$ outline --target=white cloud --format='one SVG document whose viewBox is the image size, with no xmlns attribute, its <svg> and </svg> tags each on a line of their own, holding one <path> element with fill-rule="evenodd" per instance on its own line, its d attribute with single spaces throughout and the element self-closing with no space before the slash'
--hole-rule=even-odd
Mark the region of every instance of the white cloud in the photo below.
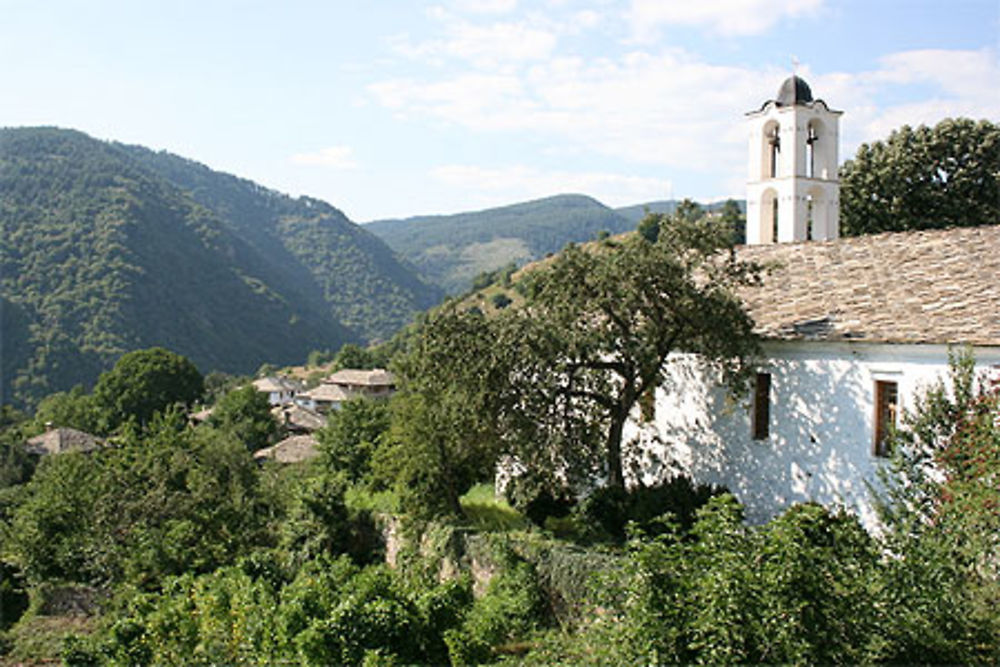
<svg viewBox="0 0 1000 667">
<path fill-rule="evenodd" d="M 726 36 L 762 34 L 784 18 L 793 18 L 817 12 L 823 5 L 824 0 L 694 0 L 690 1 L 658 0 L 632 0 L 628 15 L 634 38 L 640 41 L 649 41 L 655 38 L 660 28 L 665 25 L 702 26 Z"/>
<path fill-rule="evenodd" d="M 469 13 L 486 14 L 499 14 L 508 13 L 514 10 L 517 6 L 517 0 L 456 0 L 455 5 L 456 9 Z"/>
<path fill-rule="evenodd" d="M 946 117 L 997 118 L 1000 107 L 1000 64 L 993 49 L 975 50 L 919 50 L 894 53 L 880 59 L 877 68 L 853 74 L 837 73 L 809 78 L 814 91 L 818 90 L 838 108 L 845 110 L 842 132 L 841 155 L 846 158 L 852 155 L 860 143 L 883 139 L 893 130 L 905 125 L 934 124 Z M 900 94 L 915 88 L 920 89 L 918 93 Z M 881 102 L 893 98 L 900 101 Z"/>
<path fill-rule="evenodd" d="M 754 109 L 776 93 L 787 72 L 778 66 L 762 71 L 748 67 L 713 64 L 682 50 L 667 50 L 657 54 L 639 50 L 616 58 L 557 57 L 494 75 L 471 70 L 434 80 L 400 79 L 373 85 L 368 89 L 378 102 L 413 118 L 428 117 L 478 132 L 516 134 L 523 131 L 545 139 L 547 152 L 571 160 L 602 155 L 663 168 L 665 178 L 713 174 L 721 188 L 745 177 L 746 143 L 742 113 Z M 817 95 L 845 113 L 842 123 L 841 158 L 851 157 L 860 142 L 880 139 L 902 124 L 934 123 L 946 116 L 997 117 L 1000 67 L 992 49 L 973 51 L 913 51 L 886 55 L 872 70 L 856 73 L 812 73 L 807 63 L 799 70 Z"/>
<path fill-rule="evenodd" d="M 711 170 L 724 160 L 743 162 L 742 112 L 763 102 L 760 81 L 772 80 L 775 91 L 784 74 L 776 69 L 763 77 L 759 71 L 704 63 L 678 51 L 657 55 L 633 53 L 616 60 L 604 59 L 558 58 L 526 68 L 523 72 L 502 75 L 466 74 L 434 82 L 398 80 L 372 85 L 369 90 L 380 103 L 408 114 L 424 115 L 479 131 L 529 131 L 554 136 L 564 152 L 583 151 L 678 168 Z"/>
<path fill-rule="evenodd" d="M 301 153 L 293 155 L 289 158 L 290 162 L 297 165 L 325 167 L 342 170 L 350 170 L 358 168 L 358 164 L 353 155 L 353 148 L 346 146 L 332 146 L 310 153 Z"/>
<path fill-rule="evenodd" d="M 493 67 L 506 64 L 547 59 L 553 52 L 558 42 L 558 35 L 551 27 L 542 22 L 519 21 L 497 22 L 486 25 L 480 25 L 458 18 L 444 10 L 439 9 L 431 15 L 442 23 L 446 34 L 443 38 L 412 43 L 408 37 L 395 38 L 393 45 L 396 51 L 411 58 L 430 59 L 452 58 L 482 67 Z"/>
<path fill-rule="evenodd" d="M 589 195 L 610 206 L 630 205 L 638 201 L 647 201 L 666 198 L 670 194 L 671 184 L 666 180 L 604 172 L 548 171 L 525 165 L 514 165 L 497 168 L 489 168 L 473 165 L 445 165 L 434 169 L 431 174 L 434 179 L 450 187 L 458 188 L 479 198 L 477 205 L 486 206 L 526 198 L 537 198 L 565 193 L 580 193 Z"/>
</svg>

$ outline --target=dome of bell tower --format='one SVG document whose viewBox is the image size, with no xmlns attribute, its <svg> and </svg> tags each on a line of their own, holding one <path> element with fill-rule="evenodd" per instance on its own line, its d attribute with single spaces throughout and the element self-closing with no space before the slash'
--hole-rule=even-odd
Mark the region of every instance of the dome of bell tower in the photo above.
<svg viewBox="0 0 1000 667">
<path fill-rule="evenodd" d="M 799 104 L 813 103 L 813 99 L 810 87 L 803 79 L 795 75 L 785 79 L 780 88 L 776 100 L 777 106 L 791 106 Z"/>
</svg>

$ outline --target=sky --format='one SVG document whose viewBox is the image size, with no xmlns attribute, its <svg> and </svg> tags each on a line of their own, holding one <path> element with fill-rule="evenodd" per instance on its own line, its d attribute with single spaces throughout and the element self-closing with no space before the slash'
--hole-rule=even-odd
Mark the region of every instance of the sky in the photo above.
<svg viewBox="0 0 1000 667">
<path fill-rule="evenodd" d="M 831 108 L 842 110 L 840 160 L 850 158 L 861 143 L 884 139 L 895 128 L 962 116 L 1000 121 L 1000 0 L 440 0 L 433 2 L 395 0 L 259 1 L 211 0 L 0 0 L 0 126 L 55 126 L 80 130 L 94 137 L 169 151 L 295 196 L 306 195 L 330 202 L 354 221 L 477 210 L 564 193 L 583 193 L 614 207 L 672 198 L 708 201 L 744 196 L 747 165 L 745 114 L 772 98 L 793 68 Z"/>
</svg>

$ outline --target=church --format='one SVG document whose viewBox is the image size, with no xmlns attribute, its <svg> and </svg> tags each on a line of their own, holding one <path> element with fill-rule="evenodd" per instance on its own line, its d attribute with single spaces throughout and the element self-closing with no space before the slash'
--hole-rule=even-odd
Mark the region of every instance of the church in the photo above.
<svg viewBox="0 0 1000 667">
<path fill-rule="evenodd" d="M 839 238 L 838 140 L 840 111 L 833 110 L 797 75 L 782 83 L 777 97 L 746 115 L 749 131 L 746 244 L 737 248 L 738 257 L 770 266 L 761 286 L 746 289 L 740 294 L 763 339 L 764 363 L 757 371 L 754 391 L 737 402 L 692 358 L 677 354 L 668 360 L 670 381 L 657 390 L 653 413 L 632 418 L 622 440 L 636 445 L 630 467 L 643 483 L 650 484 L 684 473 L 698 482 L 725 485 L 744 504 L 748 521 L 761 524 L 796 502 L 813 501 L 852 510 L 869 528 L 877 523 L 868 486 L 889 458 L 885 436 L 926 387 L 947 375 L 950 348 L 971 347 L 980 372 L 1000 370 L 1000 225 Z"/>
</svg>

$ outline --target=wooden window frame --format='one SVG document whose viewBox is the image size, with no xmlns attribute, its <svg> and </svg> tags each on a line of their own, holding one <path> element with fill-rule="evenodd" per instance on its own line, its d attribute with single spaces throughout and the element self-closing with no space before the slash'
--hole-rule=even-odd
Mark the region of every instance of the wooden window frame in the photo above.
<svg viewBox="0 0 1000 667">
<path fill-rule="evenodd" d="M 886 458 L 891 455 L 890 438 L 891 431 L 896 426 L 899 415 L 899 384 L 896 380 L 876 379 L 874 388 L 873 455 L 880 458 Z"/>
<path fill-rule="evenodd" d="M 764 372 L 756 373 L 753 396 L 753 403 L 751 417 L 751 435 L 754 440 L 764 440 L 770 438 L 770 397 L 772 381 L 771 374 Z"/>
</svg>

